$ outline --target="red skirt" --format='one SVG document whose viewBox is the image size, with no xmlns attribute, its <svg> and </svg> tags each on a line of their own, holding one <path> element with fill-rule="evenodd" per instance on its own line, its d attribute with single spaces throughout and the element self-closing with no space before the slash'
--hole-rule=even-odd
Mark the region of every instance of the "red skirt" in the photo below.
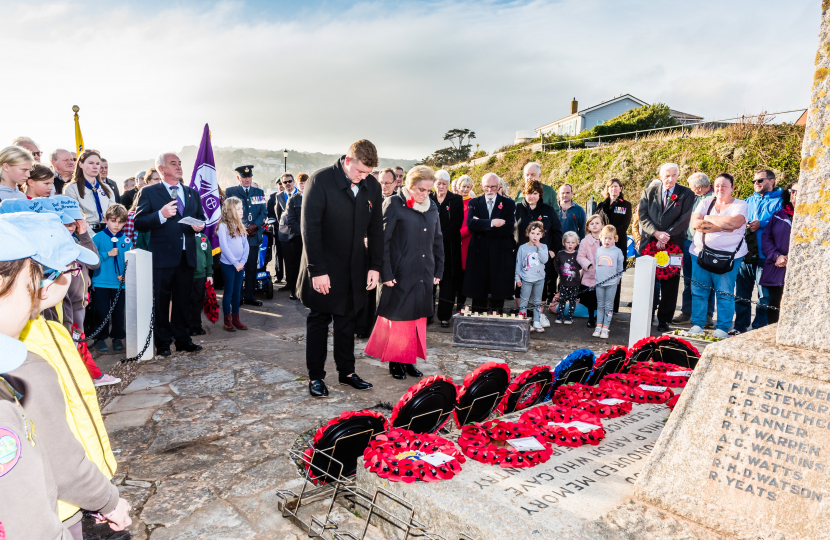
<svg viewBox="0 0 830 540">
<path fill-rule="evenodd" d="M 410 321 L 391 321 L 383 317 L 378 316 L 371 336 L 364 351 L 367 355 L 378 358 L 383 362 L 396 362 L 410 364 L 415 364 L 418 357 L 426 361 L 426 317 Z"/>
</svg>

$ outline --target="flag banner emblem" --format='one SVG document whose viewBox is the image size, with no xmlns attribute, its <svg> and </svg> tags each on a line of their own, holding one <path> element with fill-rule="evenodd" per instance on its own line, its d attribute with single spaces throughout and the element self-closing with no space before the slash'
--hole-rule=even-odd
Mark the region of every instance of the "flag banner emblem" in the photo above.
<svg viewBox="0 0 830 540">
<path fill-rule="evenodd" d="M 219 251 L 218 239 L 214 233 L 221 215 L 221 204 L 213 151 L 211 146 L 209 125 L 205 124 L 203 134 L 193 170 L 190 187 L 196 190 L 200 195 L 204 213 L 206 217 L 206 224 L 204 234 L 209 238 L 214 256 Z"/>
</svg>

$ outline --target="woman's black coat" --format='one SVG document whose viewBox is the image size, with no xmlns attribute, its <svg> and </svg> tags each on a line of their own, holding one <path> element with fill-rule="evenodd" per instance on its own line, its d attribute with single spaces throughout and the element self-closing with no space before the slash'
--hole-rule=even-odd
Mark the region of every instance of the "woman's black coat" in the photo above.
<svg viewBox="0 0 830 540">
<path fill-rule="evenodd" d="M 383 204 L 384 249 L 381 282 L 396 281 L 394 287 L 382 286 L 377 311 L 377 315 L 393 321 L 410 321 L 432 316 L 434 311 L 433 290 L 433 278 L 442 279 L 444 264 L 444 250 L 437 205 L 429 198 L 430 209 L 423 213 L 407 206 L 400 189 L 398 194 L 388 197 Z"/>
<path fill-rule="evenodd" d="M 534 221 L 541 221 L 544 226 L 545 233 L 540 243 L 546 244 L 549 250 L 555 254 L 562 249 L 562 232 L 560 220 L 551 206 L 543 203 L 541 201 L 537 204 L 535 209 L 531 209 L 525 198 L 522 201 L 516 204 L 516 226 L 514 236 L 517 246 L 527 243 L 528 240 L 526 232 L 528 225 Z"/>
<path fill-rule="evenodd" d="M 365 305 L 367 276 L 369 270 L 380 271 L 382 263 L 382 243 L 381 188 L 377 180 L 371 175 L 360 181 L 357 196 L 353 195 L 350 182 L 338 160 L 333 166 L 314 172 L 306 183 L 301 210 L 301 231 L 303 246 L 297 289 L 297 294 L 304 305 L 313 311 L 343 316 L 347 314 L 347 291 L 352 293 L 354 314 Z M 331 287 L 330 292 L 326 295 L 313 290 L 312 277 L 329 276 Z"/>
<path fill-rule="evenodd" d="M 460 195 L 448 192 L 443 202 L 439 203 L 434 192 L 429 195 L 438 207 L 441 230 L 443 236 L 444 254 L 444 264 L 443 279 L 460 276 L 462 269 L 461 244 L 461 228 L 463 224 L 464 212 L 463 199 Z"/>
<path fill-rule="evenodd" d="M 624 257 L 627 257 L 627 232 L 633 217 L 631 203 L 621 198 L 612 202 L 607 198 L 597 206 L 597 212 L 602 218 L 604 225 L 611 225 L 615 227 L 617 231 L 618 238 L 616 245 L 622 252 Z"/>
</svg>

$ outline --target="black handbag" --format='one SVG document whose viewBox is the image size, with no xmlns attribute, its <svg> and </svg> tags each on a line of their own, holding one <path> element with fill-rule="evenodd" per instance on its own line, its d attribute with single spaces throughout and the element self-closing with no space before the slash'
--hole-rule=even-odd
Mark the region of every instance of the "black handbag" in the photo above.
<svg viewBox="0 0 830 540">
<path fill-rule="evenodd" d="M 702 238 L 703 246 L 697 259 L 698 265 L 705 270 L 718 275 L 726 274 L 734 268 L 734 262 L 735 256 L 740 249 L 744 241 L 743 237 L 734 251 L 716 250 L 706 246 L 705 241 L 706 233 L 702 233 Z M 713 196 L 710 205 L 706 213 L 707 216 L 716 202 Z"/>
</svg>

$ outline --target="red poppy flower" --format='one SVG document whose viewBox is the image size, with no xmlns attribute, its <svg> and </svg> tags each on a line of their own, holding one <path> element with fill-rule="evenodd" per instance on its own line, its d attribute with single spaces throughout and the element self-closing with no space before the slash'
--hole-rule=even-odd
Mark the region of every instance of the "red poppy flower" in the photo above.
<svg viewBox="0 0 830 540">
<path fill-rule="evenodd" d="M 446 206 L 446 210 L 449 211 L 450 207 L 449 209 L 449 206 Z"/>
<path fill-rule="evenodd" d="M 498 207 L 500 209 L 504 208 L 503 207 L 503 205 L 501 202 Z"/>
<path fill-rule="evenodd" d="M 415 203 L 414 199 L 415 198 L 411 197 L 406 201 L 406 205 L 410 208 L 413 208 Z"/>
<path fill-rule="evenodd" d="M 670 197 L 670 198 L 672 201 L 676 201 L 677 200 L 677 196 L 676 194 L 672 194 Z"/>
</svg>

